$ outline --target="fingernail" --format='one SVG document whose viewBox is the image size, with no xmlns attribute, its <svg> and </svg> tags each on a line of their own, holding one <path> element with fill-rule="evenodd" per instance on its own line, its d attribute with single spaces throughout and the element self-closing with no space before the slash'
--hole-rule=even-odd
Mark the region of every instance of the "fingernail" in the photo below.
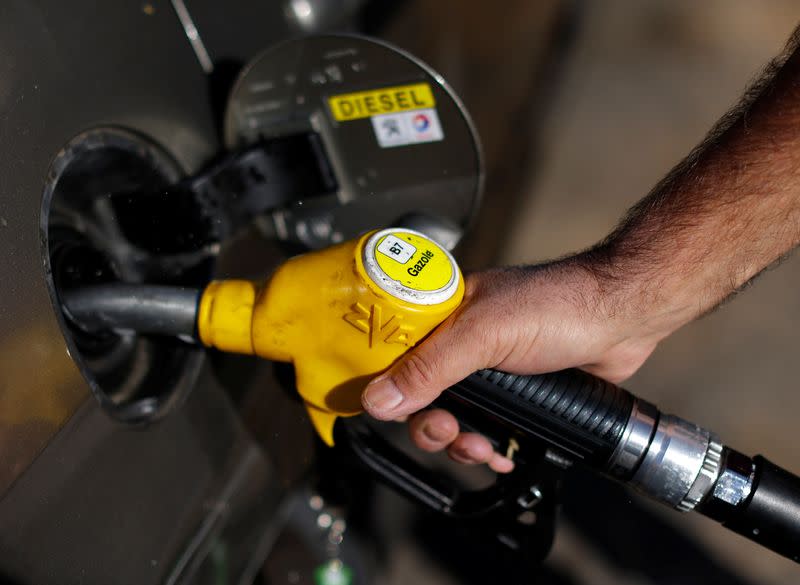
<svg viewBox="0 0 800 585">
<path fill-rule="evenodd" d="M 425 424 L 422 430 L 422 432 L 426 438 L 433 442 L 439 443 L 446 440 L 450 435 L 447 429 L 434 425 L 429 424 Z"/>
<path fill-rule="evenodd" d="M 371 412 L 388 412 L 400 405 L 404 398 L 402 394 L 390 378 L 383 378 L 372 381 L 367 387 L 363 396 L 364 406 Z"/>
</svg>

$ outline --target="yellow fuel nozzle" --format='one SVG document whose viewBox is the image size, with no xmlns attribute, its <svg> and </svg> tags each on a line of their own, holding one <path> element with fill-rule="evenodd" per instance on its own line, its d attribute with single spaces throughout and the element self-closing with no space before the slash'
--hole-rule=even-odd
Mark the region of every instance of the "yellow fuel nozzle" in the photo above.
<svg viewBox="0 0 800 585">
<path fill-rule="evenodd" d="M 421 233 L 401 227 L 367 233 L 361 238 L 293 258 L 281 265 L 270 279 L 263 284 L 242 280 L 215 281 L 208 286 L 201 297 L 197 323 L 200 340 L 205 344 L 225 351 L 257 355 L 271 360 L 291 362 L 295 365 L 297 390 L 303 399 L 315 428 L 327 445 L 333 445 L 333 427 L 337 417 L 362 413 L 360 394 L 369 380 L 386 369 L 454 311 L 463 298 L 464 286 L 460 270 L 450 253 Z"/>
</svg>

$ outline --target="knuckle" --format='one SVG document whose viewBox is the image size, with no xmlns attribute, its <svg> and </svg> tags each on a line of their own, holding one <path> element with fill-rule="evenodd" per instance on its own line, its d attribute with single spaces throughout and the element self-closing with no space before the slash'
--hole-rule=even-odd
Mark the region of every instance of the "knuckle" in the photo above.
<svg viewBox="0 0 800 585">
<path fill-rule="evenodd" d="M 431 358 L 420 352 L 412 352 L 406 356 L 399 371 L 395 373 L 396 382 L 399 386 L 410 393 L 415 394 L 435 389 L 433 388 L 436 378 L 436 370 Z"/>
<path fill-rule="evenodd" d="M 419 448 L 428 452 L 438 452 L 447 447 L 458 436 L 458 426 L 453 419 L 454 425 L 450 424 L 451 415 L 441 410 L 433 410 L 419 413 L 410 418 L 409 425 L 409 432 L 412 442 Z"/>
</svg>

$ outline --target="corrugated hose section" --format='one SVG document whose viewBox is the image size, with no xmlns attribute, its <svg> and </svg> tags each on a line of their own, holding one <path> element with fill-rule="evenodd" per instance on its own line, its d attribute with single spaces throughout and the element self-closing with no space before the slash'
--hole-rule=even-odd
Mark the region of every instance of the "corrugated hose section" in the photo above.
<svg viewBox="0 0 800 585">
<path fill-rule="evenodd" d="M 534 435 L 599 467 L 607 462 L 621 438 L 632 410 L 634 398 L 629 392 L 583 371 L 571 369 L 548 374 L 523 376 L 509 374 L 493 370 L 481 370 L 453 388 L 455 394 L 498 417 L 522 431 Z"/>
</svg>

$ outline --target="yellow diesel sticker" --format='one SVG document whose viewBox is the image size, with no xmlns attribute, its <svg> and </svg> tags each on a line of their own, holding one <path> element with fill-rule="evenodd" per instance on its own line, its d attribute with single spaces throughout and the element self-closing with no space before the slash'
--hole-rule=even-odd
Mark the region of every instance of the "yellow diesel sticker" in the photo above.
<svg viewBox="0 0 800 585">
<path fill-rule="evenodd" d="M 454 277 L 454 268 L 448 256 L 439 246 L 428 239 L 412 233 L 398 232 L 382 237 L 377 244 L 375 257 L 380 268 L 390 278 L 400 282 L 410 289 L 422 292 L 432 292 L 446 287 Z"/>
<path fill-rule="evenodd" d="M 426 83 L 388 87 L 379 89 L 332 96 L 328 98 L 329 107 L 335 120 L 340 121 L 354 120 L 384 114 L 435 107 L 435 100 L 430 86 Z"/>
</svg>

